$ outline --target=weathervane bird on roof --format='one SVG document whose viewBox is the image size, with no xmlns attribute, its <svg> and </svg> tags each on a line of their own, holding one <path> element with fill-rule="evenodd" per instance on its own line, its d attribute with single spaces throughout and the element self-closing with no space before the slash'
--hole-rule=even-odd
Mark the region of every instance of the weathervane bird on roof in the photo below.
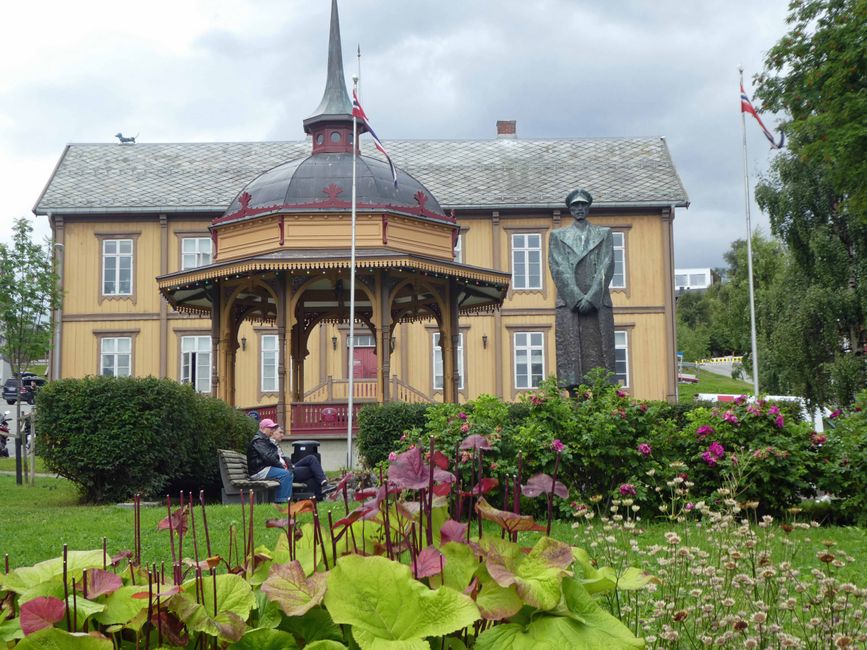
<svg viewBox="0 0 867 650">
<path fill-rule="evenodd" d="M 123 136 L 122 132 L 119 132 L 114 136 L 119 139 L 119 144 L 135 144 L 139 133 L 134 136 L 127 137 Z"/>
</svg>

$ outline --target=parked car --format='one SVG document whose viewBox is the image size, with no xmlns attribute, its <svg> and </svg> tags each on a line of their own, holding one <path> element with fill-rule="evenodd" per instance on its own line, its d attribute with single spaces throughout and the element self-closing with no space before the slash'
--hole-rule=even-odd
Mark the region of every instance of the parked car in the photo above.
<svg viewBox="0 0 867 650">
<path fill-rule="evenodd" d="M 20 378 L 13 377 L 7 380 L 3 387 L 3 397 L 10 405 L 15 404 L 18 399 L 32 405 L 35 401 L 35 396 L 39 389 L 46 383 L 45 379 L 34 374 L 24 372 Z"/>
</svg>

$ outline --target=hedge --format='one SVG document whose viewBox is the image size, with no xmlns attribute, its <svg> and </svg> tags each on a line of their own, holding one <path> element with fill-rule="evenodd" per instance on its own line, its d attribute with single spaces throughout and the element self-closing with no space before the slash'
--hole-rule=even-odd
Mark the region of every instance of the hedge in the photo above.
<svg viewBox="0 0 867 650">
<path fill-rule="evenodd" d="M 205 489 L 208 494 L 217 494 L 220 485 L 217 448 L 243 449 L 256 430 L 255 422 L 217 399 L 200 395 L 191 387 L 168 379 L 89 377 L 82 379 L 66 379 L 50 382 L 40 391 L 36 418 L 38 452 L 43 458 L 48 469 L 70 480 L 78 486 L 85 500 L 91 502 L 113 502 L 127 500 L 137 493 L 151 497 L 187 490 Z"/>
<path fill-rule="evenodd" d="M 388 454 L 395 449 L 405 431 L 425 425 L 425 415 L 431 404 L 415 403 L 390 402 L 380 405 L 368 405 L 361 409 L 358 418 L 359 427 L 358 438 L 358 446 L 359 452 L 366 466 L 373 467 L 388 458 Z"/>
</svg>

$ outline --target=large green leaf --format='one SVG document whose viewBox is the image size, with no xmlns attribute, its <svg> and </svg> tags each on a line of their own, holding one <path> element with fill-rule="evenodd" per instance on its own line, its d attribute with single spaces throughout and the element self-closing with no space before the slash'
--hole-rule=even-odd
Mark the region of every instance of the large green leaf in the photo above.
<svg viewBox="0 0 867 650">
<path fill-rule="evenodd" d="M 599 568 L 594 567 L 588 553 L 582 548 L 572 547 L 572 553 L 577 566 L 583 575 L 582 582 L 587 590 L 592 594 L 612 592 L 616 589 L 625 590 L 637 590 L 658 579 L 636 567 L 628 567 L 619 574 L 613 567 L 607 566 Z"/>
<path fill-rule="evenodd" d="M 328 612 L 320 607 L 315 607 L 302 616 L 296 617 L 284 617 L 279 626 L 280 629 L 289 632 L 299 639 L 309 644 L 316 641 L 325 640 L 342 641 L 344 637 L 341 629 L 331 618 Z"/>
<path fill-rule="evenodd" d="M 270 599 L 278 603 L 283 611 L 289 616 L 301 616 L 321 602 L 326 590 L 326 574 L 319 572 L 314 573 L 308 580 L 300 563 L 296 560 L 285 564 L 273 564 L 270 569 L 268 578 L 262 585 L 261 590 L 267 594 Z"/>
<path fill-rule="evenodd" d="M 184 591 L 170 598 L 169 607 L 186 626 L 188 630 L 205 633 L 211 636 L 215 636 L 224 641 L 235 642 L 239 641 L 246 630 L 245 620 L 231 610 L 218 610 L 216 616 L 212 615 L 213 609 L 208 609 L 195 601 L 194 597 Z"/>
<path fill-rule="evenodd" d="M 625 627 L 622 635 L 620 629 L 608 630 L 584 624 L 570 618 L 543 615 L 535 618 L 527 627 L 513 623 L 498 625 L 486 631 L 478 637 L 474 650 L 627 650 L 644 648 L 644 641 L 633 637 Z"/>
<path fill-rule="evenodd" d="M 106 637 L 80 633 L 69 633 L 54 627 L 43 629 L 26 637 L 18 643 L 15 650 L 113 650 L 113 643 Z"/>
<path fill-rule="evenodd" d="M 337 641 L 331 640 L 321 640 L 305 645 L 303 650 L 347 650 L 347 646 Z"/>
<path fill-rule="evenodd" d="M 337 565 L 329 574 L 325 604 L 335 623 L 353 625 L 353 635 L 363 650 L 393 647 L 390 642 L 401 642 L 395 648 L 428 648 L 428 643 L 420 641 L 425 637 L 444 635 L 463 628 L 480 619 L 479 611 L 471 598 L 448 587 L 431 590 L 420 582 L 413 579 L 409 567 L 378 556 L 368 557 L 350 555 L 339 559 Z"/>
<path fill-rule="evenodd" d="M 469 545 L 456 542 L 449 542 L 439 548 L 444 557 L 443 570 L 445 585 L 462 592 L 466 589 L 479 565 L 479 559 Z M 437 574 L 430 577 L 430 585 L 435 588 L 442 584 L 442 578 Z"/>
<path fill-rule="evenodd" d="M 254 593 L 256 600 L 256 628 L 277 628 L 284 617 L 279 605 L 268 599 L 267 595 L 260 590 L 256 590 Z"/>
<path fill-rule="evenodd" d="M 295 542 L 295 559 L 300 562 L 306 575 L 311 575 L 314 571 L 314 554 L 317 565 L 323 565 L 321 549 L 318 544 L 314 550 L 314 531 L 313 524 L 308 524 L 301 525 L 302 537 Z M 287 537 L 283 534 L 279 536 L 273 552 L 273 563 L 285 564 L 290 561 L 290 554 Z M 330 537 L 326 541 L 326 548 L 330 551 L 331 546 Z M 327 534 L 327 530 L 322 531 Z"/>
<path fill-rule="evenodd" d="M 231 612 L 243 620 L 247 620 L 253 607 L 255 607 L 255 597 L 249 583 L 241 576 L 233 574 L 221 574 L 216 577 L 216 612 Z M 204 579 L 204 600 L 202 604 L 210 614 L 214 612 L 214 591 L 212 582 L 213 578 L 207 575 Z M 183 592 L 195 596 L 196 590 L 196 580 L 192 579 L 184 583 L 182 587 Z"/>
<path fill-rule="evenodd" d="M 563 543 L 548 537 L 541 537 L 528 554 L 524 555 L 519 546 L 509 541 L 489 536 L 482 539 L 482 547 L 486 554 L 488 571 L 493 579 L 502 587 L 516 586 L 518 595 L 528 604 L 542 610 L 550 610 L 557 606 L 561 598 L 561 582 L 563 577 L 569 573 L 567 567 L 571 565 L 573 559 L 571 547 Z"/>
<path fill-rule="evenodd" d="M 476 603 L 483 618 L 487 620 L 500 620 L 510 617 L 519 611 L 524 604 L 517 592 L 515 585 L 503 587 L 496 583 L 490 575 L 484 565 L 480 565 L 476 574 L 479 580 L 479 591 L 476 599 Z"/>
<path fill-rule="evenodd" d="M 248 631 L 243 635 L 239 641 L 230 645 L 228 650 L 293 650 L 299 648 L 293 636 L 289 633 L 278 630 L 267 628 L 257 628 Z"/>
<path fill-rule="evenodd" d="M 20 594 L 53 577 L 63 575 L 63 557 L 49 559 L 29 567 L 23 567 L 13 570 L 3 578 L 2 589 L 15 592 Z M 67 577 L 79 579 L 85 569 L 96 567 L 103 568 L 103 551 L 100 549 L 88 551 L 67 551 Z"/>
<path fill-rule="evenodd" d="M 141 591 L 141 586 L 135 585 L 127 585 L 109 595 L 104 601 L 105 609 L 94 616 L 95 620 L 101 624 L 105 625 L 120 624 L 124 625 L 131 621 L 140 611 L 147 607 L 147 599 L 132 598 L 132 595 Z"/>
<path fill-rule="evenodd" d="M 10 620 L 6 620 L 0 623 L 0 642 L 7 643 L 16 639 L 20 639 L 24 637 L 24 633 L 20 626 L 20 619 L 16 617 L 16 618 Z"/>
</svg>

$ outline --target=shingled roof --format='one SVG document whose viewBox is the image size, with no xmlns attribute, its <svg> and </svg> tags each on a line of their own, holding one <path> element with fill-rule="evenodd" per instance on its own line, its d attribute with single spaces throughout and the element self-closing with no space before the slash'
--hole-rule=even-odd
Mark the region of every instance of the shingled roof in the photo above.
<svg viewBox="0 0 867 650">
<path fill-rule="evenodd" d="M 445 209 L 553 208 L 562 206 L 566 192 L 580 185 L 594 195 L 594 205 L 617 207 L 673 205 L 685 208 L 689 198 L 676 171 L 664 138 L 639 138 L 446 140 L 392 140 L 385 143 L 396 165 L 420 180 Z M 34 208 L 35 214 L 197 212 L 223 212 L 242 188 L 260 173 L 286 161 L 310 156 L 310 142 L 293 142 L 120 144 L 71 144 L 66 147 L 56 168 Z M 379 157 L 373 146 L 362 143 L 364 154 Z"/>
</svg>

